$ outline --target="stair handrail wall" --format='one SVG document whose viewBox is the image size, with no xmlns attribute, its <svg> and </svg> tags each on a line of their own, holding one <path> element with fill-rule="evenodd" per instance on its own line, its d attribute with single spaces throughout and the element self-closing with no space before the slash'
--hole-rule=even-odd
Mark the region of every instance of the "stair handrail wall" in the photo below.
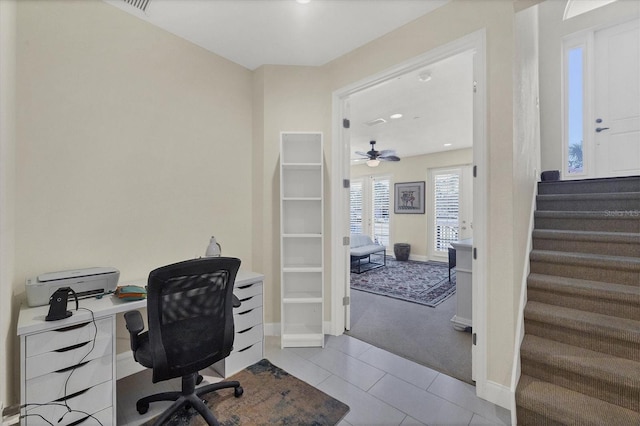
<svg viewBox="0 0 640 426">
<path fill-rule="evenodd" d="M 528 254 L 524 259 L 523 272 L 521 282 L 520 297 L 518 309 L 518 317 L 516 323 L 514 345 L 511 380 L 510 390 L 511 394 L 511 425 L 517 425 L 516 394 L 516 388 L 520 378 L 521 372 L 520 349 L 525 334 L 524 329 L 524 311 L 527 301 L 527 281 L 530 271 L 530 262 Z M 538 186 L 539 180 L 534 182 L 534 187 L 532 193 L 532 199 L 527 242 L 527 253 L 531 252 L 533 248 L 533 232 L 535 225 L 535 212 L 537 208 L 536 201 L 538 193 Z"/>
</svg>

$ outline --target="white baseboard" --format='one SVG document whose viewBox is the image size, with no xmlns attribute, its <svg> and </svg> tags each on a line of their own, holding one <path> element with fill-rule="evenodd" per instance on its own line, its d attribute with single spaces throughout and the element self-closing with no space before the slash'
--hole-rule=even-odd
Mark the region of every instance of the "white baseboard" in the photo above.
<svg viewBox="0 0 640 426">
<path fill-rule="evenodd" d="M 512 402 L 514 397 L 513 393 L 509 387 L 487 380 L 484 387 L 485 394 L 480 397 L 492 403 L 511 411 L 512 409 Z"/>
<path fill-rule="evenodd" d="M 427 256 L 417 255 L 410 255 L 409 258 L 409 260 L 417 261 L 426 262 L 429 260 Z"/>
</svg>

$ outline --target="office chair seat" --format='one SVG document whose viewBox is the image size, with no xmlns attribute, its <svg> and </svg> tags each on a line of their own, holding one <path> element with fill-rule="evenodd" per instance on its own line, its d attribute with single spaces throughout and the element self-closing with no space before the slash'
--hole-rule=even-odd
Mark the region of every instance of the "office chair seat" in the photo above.
<svg viewBox="0 0 640 426">
<path fill-rule="evenodd" d="M 211 425 L 219 425 L 218 421 L 202 400 L 202 395 L 225 388 L 234 388 L 234 397 L 240 397 L 244 392 L 238 381 L 219 382 L 195 388 L 203 379 L 198 371 L 228 356 L 233 348 L 233 307 L 239 306 L 239 301 L 232 293 L 236 275 L 240 265 L 239 258 L 213 258 L 195 259 L 159 268 L 150 273 L 148 284 L 148 331 L 143 332 L 144 325 L 140 311 L 131 311 L 124 314 L 135 361 L 146 367 L 153 369 L 153 383 L 177 377 L 182 377 L 182 390 L 178 392 L 165 392 L 141 398 L 136 404 L 137 411 L 141 414 L 147 413 L 151 401 L 175 401 L 155 422 L 155 426 L 163 424 L 177 411 L 185 407 L 192 407 Z"/>
</svg>

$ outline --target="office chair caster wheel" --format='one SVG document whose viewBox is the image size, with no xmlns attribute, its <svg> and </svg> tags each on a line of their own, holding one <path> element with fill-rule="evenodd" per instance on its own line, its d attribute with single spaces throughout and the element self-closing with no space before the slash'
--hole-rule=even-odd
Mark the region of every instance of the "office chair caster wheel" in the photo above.
<svg viewBox="0 0 640 426">
<path fill-rule="evenodd" d="M 149 407 L 149 403 L 144 403 L 137 402 L 136 404 L 136 408 L 139 414 L 144 414 L 148 411 Z"/>
<path fill-rule="evenodd" d="M 240 386 L 238 386 L 234 391 L 234 396 L 237 398 L 243 395 L 244 391 L 242 387 Z"/>
<path fill-rule="evenodd" d="M 203 376 L 199 374 L 198 373 L 196 381 L 196 385 L 199 385 L 203 380 Z"/>
</svg>

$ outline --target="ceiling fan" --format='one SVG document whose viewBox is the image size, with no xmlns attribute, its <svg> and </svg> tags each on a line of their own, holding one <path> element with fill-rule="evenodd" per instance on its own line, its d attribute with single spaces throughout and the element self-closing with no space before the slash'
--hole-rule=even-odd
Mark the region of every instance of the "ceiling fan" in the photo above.
<svg viewBox="0 0 640 426">
<path fill-rule="evenodd" d="M 370 141 L 371 146 L 371 150 L 366 152 L 356 151 L 355 153 L 362 156 L 366 157 L 367 161 L 367 165 L 370 167 L 375 167 L 379 165 L 380 161 L 400 161 L 400 158 L 396 156 L 394 150 L 385 150 L 379 151 L 375 150 L 376 141 Z"/>
</svg>

